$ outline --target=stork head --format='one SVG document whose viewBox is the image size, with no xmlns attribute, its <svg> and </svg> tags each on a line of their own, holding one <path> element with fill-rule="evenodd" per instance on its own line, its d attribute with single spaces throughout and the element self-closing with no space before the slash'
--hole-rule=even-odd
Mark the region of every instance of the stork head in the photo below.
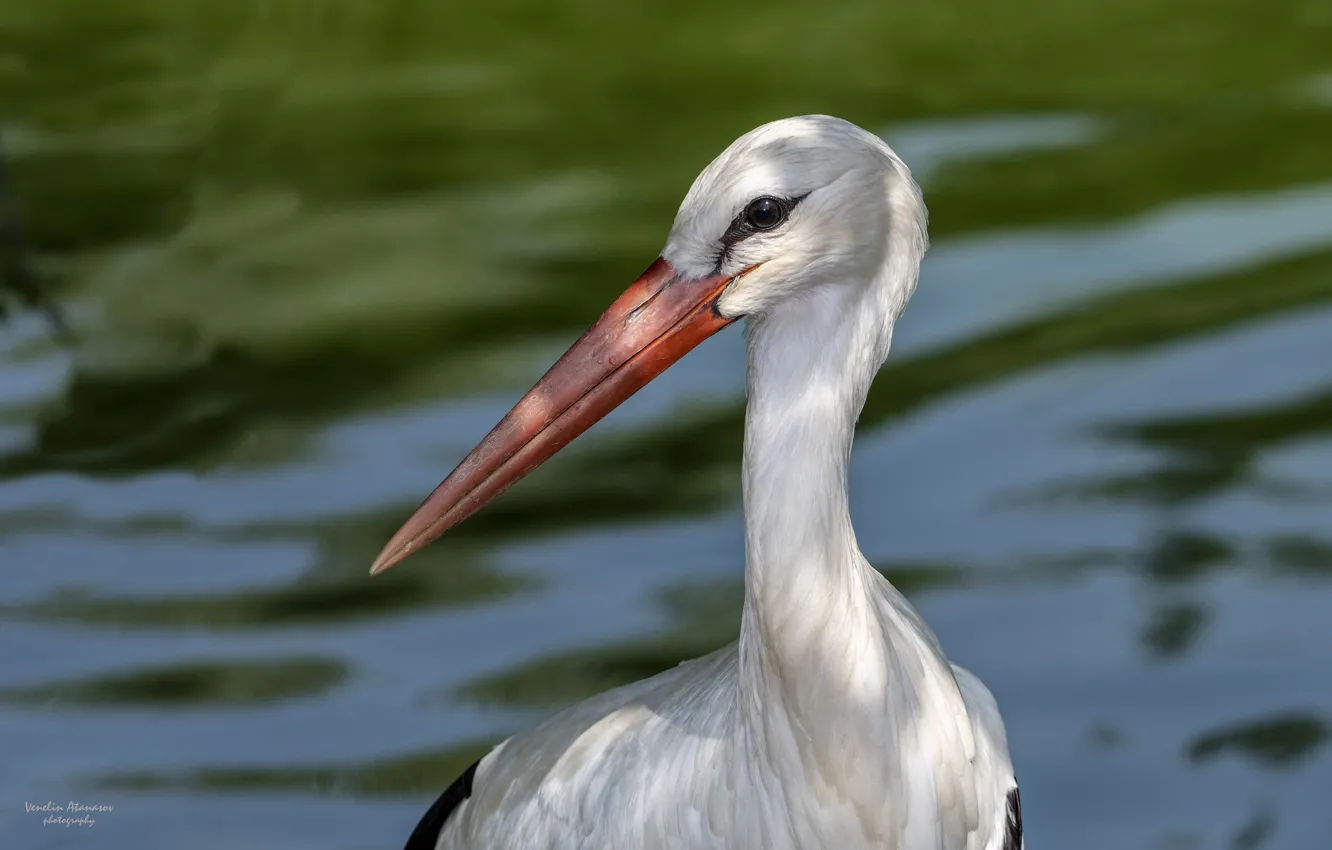
<svg viewBox="0 0 1332 850">
<path fill-rule="evenodd" d="M 814 293 L 870 295 L 870 311 L 890 324 L 909 298 L 925 243 L 925 208 L 905 166 L 883 141 L 850 123 L 827 116 L 807 116 L 768 123 L 736 140 L 699 175 L 682 203 L 661 256 L 605 312 L 438 487 L 387 544 L 370 570 L 380 573 L 453 527 L 552 455 L 710 335 L 743 316 L 757 321 Z"/>
<path fill-rule="evenodd" d="M 879 277 L 890 254 L 910 253 L 917 263 L 926 243 L 925 207 L 905 165 L 881 139 L 842 119 L 813 115 L 780 120 L 762 126 L 737 139 L 698 176 L 682 203 L 662 255 L 682 276 L 720 275 L 731 281 L 718 298 L 718 311 L 727 317 L 756 316 L 802 293 L 827 285 L 904 283 Z M 903 306 L 910 291 L 895 293 Z"/>
</svg>

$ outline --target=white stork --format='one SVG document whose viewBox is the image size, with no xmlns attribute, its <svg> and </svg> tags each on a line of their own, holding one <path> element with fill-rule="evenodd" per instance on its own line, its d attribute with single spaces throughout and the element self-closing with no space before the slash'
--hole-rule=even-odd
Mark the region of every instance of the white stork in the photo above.
<svg viewBox="0 0 1332 850">
<path fill-rule="evenodd" d="M 746 318 L 748 399 L 742 472 L 746 533 L 745 598 L 739 642 L 663 673 L 587 700 L 496 746 L 440 797 L 408 840 L 407 849 L 481 850 L 1022 850 L 1020 800 L 1000 714 L 992 695 L 974 675 L 949 663 L 930 629 L 904 597 L 860 554 L 849 517 L 847 475 L 855 422 L 916 282 L 927 239 L 926 208 L 907 167 L 881 139 L 839 118 L 807 116 L 772 122 L 739 138 L 699 175 L 680 207 L 663 252 L 439 486 L 387 545 L 371 569 L 379 573 L 454 526 L 540 464 L 703 340 L 737 319 Z"/>
</svg>

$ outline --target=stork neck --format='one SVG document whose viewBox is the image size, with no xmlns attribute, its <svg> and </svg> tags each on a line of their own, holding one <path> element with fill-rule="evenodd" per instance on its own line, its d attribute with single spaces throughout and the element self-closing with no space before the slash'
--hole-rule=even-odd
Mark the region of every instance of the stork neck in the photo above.
<svg viewBox="0 0 1332 850">
<path fill-rule="evenodd" d="M 850 521 L 847 475 L 855 423 L 885 348 L 890 321 L 878 321 L 863 286 L 825 289 L 764 317 L 749 328 L 748 391 L 743 477 L 746 524 L 746 599 L 744 621 L 746 640 L 775 655 L 810 651 L 811 627 L 826 617 L 837 619 L 864 600 L 865 568 Z M 831 633 L 845 634 L 843 625 Z"/>
</svg>

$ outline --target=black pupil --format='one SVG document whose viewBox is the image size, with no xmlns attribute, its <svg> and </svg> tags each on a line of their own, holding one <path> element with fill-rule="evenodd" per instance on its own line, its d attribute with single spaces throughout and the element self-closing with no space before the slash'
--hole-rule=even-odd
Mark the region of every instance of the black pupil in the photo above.
<svg viewBox="0 0 1332 850">
<path fill-rule="evenodd" d="M 760 198 L 750 204 L 747 214 L 748 220 L 753 227 L 760 229 L 767 229 L 775 226 L 781 222 L 783 215 L 783 211 L 779 202 L 772 198 Z"/>
</svg>

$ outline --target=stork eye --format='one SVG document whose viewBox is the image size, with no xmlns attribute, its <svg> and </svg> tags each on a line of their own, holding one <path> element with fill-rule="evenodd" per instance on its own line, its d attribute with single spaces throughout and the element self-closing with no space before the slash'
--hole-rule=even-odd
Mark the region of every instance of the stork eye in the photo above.
<svg viewBox="0 0 1332 850">
<path fill-rule="evenodd" d="M 787 208 L 783 203 L 773 197 L 762 197 L 751 202 L 746 211 L 746 218 L 749 224 L 757 230 L 766 230 L 772 228 L 783 222 L 787 214 Z"/>
</svg>

